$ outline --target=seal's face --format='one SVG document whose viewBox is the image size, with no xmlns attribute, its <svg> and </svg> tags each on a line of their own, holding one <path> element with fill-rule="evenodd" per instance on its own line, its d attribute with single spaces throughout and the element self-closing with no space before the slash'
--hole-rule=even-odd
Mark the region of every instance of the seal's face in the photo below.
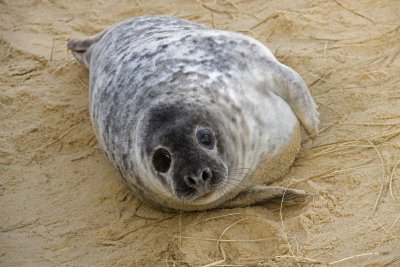
<svg viewBox="0 0 400 267">
<path fill-rule="evenodd" d="M 145 157 L 148 164 L 148 170 L 157 181 L 156 182 L 163 187 L 158 193 L 164 194 L 169 198 L 175 198 L 181 201 L 186 202 L 204 204 L 218 199 L 219 194 L 223 194 L 226 185 L 228 173 L 228 169 L 224 152 L 224 146 L 222 141 L 216 124 L 212 123 L 213 119 L 205 111 L 193 110 L 189 111 L 177 106 L 165 105 L 151 109 L 147 117 L 146 128 L 148 140 L 144 140 L 146 144 L 145 153 Z"/>
</svg>

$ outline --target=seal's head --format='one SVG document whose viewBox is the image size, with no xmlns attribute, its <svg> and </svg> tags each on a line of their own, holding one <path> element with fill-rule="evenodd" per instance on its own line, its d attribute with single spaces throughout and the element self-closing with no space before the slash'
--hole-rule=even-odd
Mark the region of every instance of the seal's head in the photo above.
<svg viewBox="0 0 400 267">
<path fill-rule="evenodd" d="M 140 156 L 145 173 L 139 174 L 152 184 L 153 193 L 157 194 L 157 199 L 162 198 L 166 201 L 173 203 L 183 203 L 193 205 L 204 205 L 217 201 L 224 193 L 228 179 L 228 164 L 220 129 L 210 113 L 194 106 L 175 104 L 160 104 L 149 109 L 142 122 L 142 144 Z"/>
</svg>

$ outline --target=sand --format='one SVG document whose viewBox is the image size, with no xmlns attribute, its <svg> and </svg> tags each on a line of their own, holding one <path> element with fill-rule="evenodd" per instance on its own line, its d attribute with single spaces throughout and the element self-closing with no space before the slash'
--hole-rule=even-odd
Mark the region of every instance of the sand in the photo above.
<svg viewBox="0 0 400 267">
<path fill-rule="evenodd" d="M 253 1 L 237 0 L 215 1 L 198 0 L 144 1 L 24 1 L 0 0 L 0 266 L 203 266 L 314 266 L 400 266 L 400 86 L 400 2 L 396 0 L 373 0 L 353 1 L 345 0 Z M 300 203 L 273 203 L 255 207 L 188 213 L 163 213 L 140 203 L 128 190 L 117 173 L 111 166 L 95 140 L 88 114 L 88 72 L 76 62 L 66 48 L 67 40 L 93 34 L 120 20 L 144 14 L 166 14 L 188 19 L 217 28 L 243 32 L 267 44 L 279 60 L 297 70 L 305 80 L 318 104 L 322 122 L 320 135 L 313 141 L 303 134 L 302 149 L 290 171 L 278 184 L 307 190 L 315 195 Z"/>
</svg>

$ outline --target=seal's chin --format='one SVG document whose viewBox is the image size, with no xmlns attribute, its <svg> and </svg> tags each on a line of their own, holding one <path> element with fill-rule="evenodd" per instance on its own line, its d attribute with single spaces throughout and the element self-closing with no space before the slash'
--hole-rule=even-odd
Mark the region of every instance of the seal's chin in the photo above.
<svg viewBox="0 0 400 267">
<path fill-rule="evenodd" d="M 219 199 L 221 196 L 221 192 L 218 191 L 218 190 L 214 190 L 197 196 L 194 196 L 190 201 L 192 205 L 203 205 L 212 203 Z"/>
</svg>

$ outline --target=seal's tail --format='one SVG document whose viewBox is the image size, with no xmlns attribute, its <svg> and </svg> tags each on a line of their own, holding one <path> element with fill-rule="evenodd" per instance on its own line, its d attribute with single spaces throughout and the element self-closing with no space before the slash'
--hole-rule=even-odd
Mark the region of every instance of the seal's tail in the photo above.
<svg viewBox="0 0 400 267">
<path fill-rule="evenodd" d="M 91 51 L 90 47 L 94 44 L 101 38 L 102 34 L 98 34 L 84 39 L 74 39 L 69 41 L 67 45 L 68 49 L 72 51 L 72 53 L 77 60 L 83 65 L 87 68 L 89 68 L 90 61 Z"/>
</svg>

